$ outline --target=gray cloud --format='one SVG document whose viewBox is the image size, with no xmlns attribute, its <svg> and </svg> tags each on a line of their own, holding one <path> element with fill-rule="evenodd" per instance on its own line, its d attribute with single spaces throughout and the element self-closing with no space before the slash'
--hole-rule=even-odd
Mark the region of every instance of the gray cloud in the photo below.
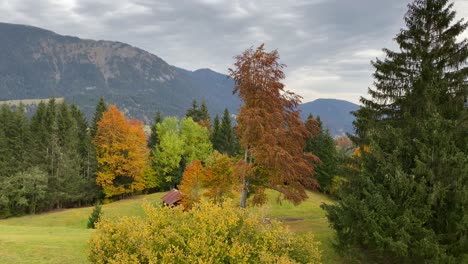
<svg viewBox="0 0 468 264">
<path fill-rule="evenodd" d="M 294 1 L 266 0 L 174 0 L 170 1 L 144 0 L 0 0 L 0 15 L 4 22 L 27 24 L 45 28 L 61 34 L 78 36 L 84 38 L 114 40 L 128 43 L 154 53 L 173 65 L 191 70 L 208 67 L 225 74 L 234 61 L 233 57 L 249 47 L 265 42 L 267 49 L 278 49 L 283 63 L 287 64 L 285 82 L 288 88 L 303 96 L 306 102 L 322 97 L 339 98 L 356 102 L 372 84 L 370 60 L 380 56 L 382 47 L 396 48 L 392 40 L 403 24 L 403 18 L 408 0 L 298 0 Z M 460 17 L 468 17 L 468 0 L 457 0 L 455 5 Z M 468 37 L 467 31 L 463 37 Z"/>
</svg>

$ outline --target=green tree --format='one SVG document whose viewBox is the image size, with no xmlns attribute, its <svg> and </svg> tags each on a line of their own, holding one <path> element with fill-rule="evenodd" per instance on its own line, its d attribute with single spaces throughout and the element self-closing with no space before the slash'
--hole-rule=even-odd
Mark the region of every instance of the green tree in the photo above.
<svg viewBox="0 0 468 264">
<path fill-rule="evenodd" d="M 212 151 L 212 146 L 209 137 L 209 131 L 204 127 L 193 121 L 191 117 L 182 119 L 181 121 L 174 117 L 169 117 L 164 119 L 161 123 L 157 124 L 157 132 L 160 139 L 159 145 L 155 145 L 153 162 L 154 170 L 163 183 L 165 182 L 162 187 L 172 187 L 180 183 L 185 166 L 187 164 L 194 160 L 206 161 Z"/>
<path fill-rule="evenodd" d="M 89 228 L 94 229 L 97 222 L 98 223 L 100 221 L 102 214 L 102 206 L 98 201 L 95 206 L 92 213 L 91 214 L 88 219 L 87 228 Z"/>
<path fill-rule="evenodd" d="M 221 124 L 218 115 L 216 115 L 213 121 L 212 130 L 212 132 L 210 138 L 214 149 L 218 151 L 220 151 L 219 149 L 221 148 L 222 140 L 221 130 L 220 128 Z"/>
<path fill-rule="evenodd" d="M 19 216 L 28 213 L 34 213 L 37 211 L 41 210 L 47 196 L 47 174 L 36 167 L 33 167 L 23 172 L 19 172 L 14 175 L 1 179 L 0 184 L 0 217 Z"/>
<path fill-rule="evenodd" d="M 466 64 L 468 56 L 468 40 L 457 41 L 468 25 L 454 16 L 453 5 L 446 0 L 416 0 L 411 4 L 405 17 L 406 27 L 395 37 L 400 51 L 384 50 L 387 57 L 383 60 L 378 59 L 372 64 L 375 68 L 375 88 L 369 90 L 370 99 L 361 98 L 363 106 L 356 114 L 355 126 L 357 134 L 353 139 L 361 149 L 369 148 L 356 157 L 358 173 L 348 179 L 347 187 L 342 190 L 338 204 L 325 206 L 330 223 L 337 232 L 338 244 L 341 251 L 351 253 L 355 257 L 374 263 L 464 263 L 468 261 L 468 224 L 466 210 L 468 206 L 468 146 L 459 129 L 467 124 L 463 117 L 467 111 L 462 104 L 467 92 L 468 69 Z"/>
<path fill-rule="evenodd" d="M 184 159 L 187 164 L 195 160 L 199 160 L 205 162 L 211 153 L 212 151 L 212 145 L 209 139 L 209 133 L 208 129 L 200 125 L 190 118 L 185 118 L 181 120 L 180 133 L 185 145 L 184 150 Z"/>
<path fill-rule="evenodd" d="M 305 152 L 312 153 L 317 156 L 320 160 L 319 164 L 314 164 L 316 173 L 314 176 L 317 180 L 320 185 L 321 191 L 328 193 L 333 177 L 335 177 L 338 171 L 338 164 L 337 153 L 334 140 L 330 133 L 328 129 L 324 129 L 322 122 L 318 116 L 315 121 L 312 115 L 309 115 L 307 122 L 312 121 L 317 123 L 316 127 L 307 126 L 307 127 L 311 133 L 312 137 L 307 139 L 306 142 Z"/>
<path fill-rule="evenodd" d="M 210 118 L 208 108 L 205 101 L 202 102 L 201 106 L 197 106 L 199 105 L 195 99 L 192 104 L 192 108 L 188 109 L 186 115 L 186 117 L 191 117 L 194 121 L 198 123 L 204 127 L 209 128 L 210 124 Z"/>
<path fill-rule="evenodd" d="M 24 105 L 21 105 L 12 110 L 7 105 L 3 105 L 0 111 L 0 119 L 2 126 L 5 147 L 2 151 L 4 152 L 5 165 L 6 166 L 0 169 L 4 175 L 12 175 L 31 166 L 31 161 L 30 148 L 31 144 L 30 139 L 31 137 L 29 123 L 25 115 Z"/>
<path fill-rule="evenodd" d="M 220 152 L 232 156 L 238 154 L 240 150 L 240 146 L 233 128 L 231 122 L 231 118 L 227 107 L 224 111 L 223 116 L 221 121 L 214 130 L 213 137 L 214 148 Z M 216 121 L 215 124 L 216 127 Z"/>
<path fill-rule="evenodd" d="M 161 123 L 163 119 L 161 113 L 158 111 L 155 116 L 153 125 L 151 128 L 151 132 L 150 136 L 148 140 L 148 147 L 151 149 L 153 149 L 156 144 L 159 144 L 159 138 L 157 132 L 157 124 Z"/>
<path fill-rule="evenodd" d="M 84 180 L 84 191 L 83 189 L 84 202 L 88 203 L 92 202 L 102 195 L 102 191 L 96 183 L 96 179 L 95 174 L 97 170 L 97 163 L 94 146 L 92 142 L 92 138 L 89 130 L 88 129 L 88 123 L 82 111 L 75 105 L 71 105 L 70 110 L 73 117 L 75 121 L 77 126 L 78 140 L 78 144 L 77 149 L 80 157 L 81 167 L 81 174 Z"/>
<path fill-rule="evenodd" d="M 98 104 L 97 103 L 90 130 L 91 132 L 91 137 L 94 138 L 96 134 L 98 124 L 103 114 L 103 113 L 107 111 L 107 105 L 103 97 L 100 97 Z"/>
</svg>

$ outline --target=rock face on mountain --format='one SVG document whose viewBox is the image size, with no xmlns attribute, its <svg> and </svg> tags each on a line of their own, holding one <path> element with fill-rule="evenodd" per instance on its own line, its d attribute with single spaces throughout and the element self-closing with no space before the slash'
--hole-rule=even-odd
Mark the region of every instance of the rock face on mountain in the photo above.
<svg viewBox="0 0 468 264">
<path fill-rule="evenodd" d="M 109 102 L 117 105 L 129 115 L 147 121 L 152 119 L 156 111 L 160 111 L 165 115 L 183 115 L 194 99 L 206 101 L 211 113 L 221 113 L 226 106 L 233 112 L 237 110 L 240 102 L 238 98 L 232 95 L 233 81 L 226 76 L 206 69 L 191 72 L 170 65 L 158 57 L 145 51 L 120 42 L 87 40 L 68 36 L 62 36 L 46 30 L 28 26 L 0 23 L 0 35 L 2 40 L 0 44 L 0 100 L 27 99 L 54 97 L 65 97 L 65 101 L 77 103 L 89 117 L 101 95 Z"/>
<path fill-rule="evenodd" d="M 29 26 L 0 23 L 0 101 L 21 99 L 56 98 L 64 97 L 67 102 L 78 104 L 88 117 L 92 116 L 96 104 L 101 96 L 108 102 L 116 105 L 130 117 L 137 118 L 150 123 L 158 110 L 165 116 L 184 116 L 187 109 L 191 106 L 194 99 L 200 101 L 205 100 L 212 115 L 221 114 L 226 106 L 232 113 L 237 113 L 241 102 L 237 96 L 231 95 L 235 83 L 228 76 L 206 69 L 190 71 L 172 66 L 155 55 L 124 43 L 109 41 L 97 41 L 59 35 L 51 31 Z M 301 105 L 302 117 L 306 118 L 309 113 L 320 116 L 333 135 L 337 135 L 352 131 L 352 117 L 348 112 L 356 110 L 358 106 L 345 101 L 321 99 Z"/>
</svg>

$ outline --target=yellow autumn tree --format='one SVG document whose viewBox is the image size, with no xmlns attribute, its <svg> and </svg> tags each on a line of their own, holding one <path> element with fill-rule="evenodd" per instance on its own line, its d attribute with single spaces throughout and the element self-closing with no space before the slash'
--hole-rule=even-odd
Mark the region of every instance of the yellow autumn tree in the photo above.
<svg viewBox="0 0 468 264">
<path fill-rule="evenodd" d="M 236 164 L 233 158 L 230 158 L 228 155 L 219 153 L 220 152 L 215 151 L 208 160 L 207 165 L 205 176 L 205 185 L 206 191 L 203 195 L 209 198 L 215 203 L 220 203 L 224 202 L 227 198 L 237 198 L 239 192 L 241 188 L 240 184 L 240 180 L 238 176 L 235 172 L 235 166 Z"/>
<path fill-rule="evenodd" d="M 142 122 L 135 120 L 127 121 L 123 113 L 114 105 L 110 105 L 108 111 L 104 113 L 97 126 L 96 134 L 93 141 L 95 145 L 98 164 L 98 171 L 96 175 L 96 183 L 102 187 L 107 198 L 145 189 L 145 182 L 142 177 L 147 165 L 149 151 L 146 146 L 146 142 Z"/>
<path fill-rule="evenodd" d="M 200 201 L 202 195 L 203 187 L 206 176 L 206 171 L 202 164 L 199 160 L 195 160 L 187 166 L 183 174 L 183 178 L 180 186 L 179 187 L 180 191 L 182 194 L 182 199 L 181 203 L 187 208 L 191 208 L 193 204 Z"/>
</svg>

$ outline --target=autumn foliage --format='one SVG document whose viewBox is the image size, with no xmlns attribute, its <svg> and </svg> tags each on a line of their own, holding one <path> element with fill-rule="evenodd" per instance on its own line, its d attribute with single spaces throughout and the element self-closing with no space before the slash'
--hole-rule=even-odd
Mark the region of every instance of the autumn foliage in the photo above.
<svg viewBox="0 0 468 264">
<path fill-rule="evenodd" d="M 190 208 L 194 203 L 199 202 L 202 195 L 202 189 L 204 184 L 204 180 L 206 177 L 206 170 L 198 159 L 189 164 L 186 168 L 183 174 L 183 178 L 181 184 L 179 188 L 180 192 L 183 194 L 181 203 L 186 207 L 184 208 Z"/>
<path fill-rule="evenodd" d="M 90 251 L 89 260 L 93 263 L 239 263 L 321 263 L 321 257 L 318 244 L 310 233 L 297 235 L 288 230 L 282 223 L 273 220 L 270 224 L 263 223 L 260 213 L 249 210 L 241 210 L 238 206 L 228 202 L 218 205 L 205 201 L 194 205 L 192 209 L 185 211 L 180 207 L 173 208 L 167 207 L 156 208 L 148 204 L 144 206 L 146 217 L 124 217 L 117 221 L 104 218 L 97 225 L 97 230 L 92 236 L 90 243 Z"/>
<path fill-rule="evenodd" d="M 96 135 L 94 139 L 96 150 L 98 165 L 98 170 L 96 179 L 96 183 L 102 187 L 106 197 L 111 197 L 145 189 L 145 182 L 142 177 L 148 163 L 148 157 L 149 151 L 146 146 L 147 145 L 143 129 L 143 124 L 137 120 L 133 120 L 127 121 L 122 112 L 120 112 L 116 106 L 111 105 L 108 111 L 104 113 L 98 124 Z"/>
<path fill-rule="evenodd" d="M 181 184 L 179 188 L 183 196 L 182 203 L 186 208 L 190 208 L 197 202 L 201 201 L 203 197 L 217 204 L 224 202 L 225 200 L 235 198 L 239 190 L 240 180 L 236 169 L 234 160 L 225 154 L 221 154 L 215 151 L 208 159 L 206 166 L 205 166 L 198 160 L 194 161 L 186 167 Z"/>
<path fill-rule="evenodd" d="M 303 201 L 307 198 L 305 187 L 313 188 L 318 185 L 310 176 L 314 174 L 314 170 L 308 158 L 313 159 L 312 155 L 308 156 L 304 155 L 305 138 L 309 137 L 309 132 L 301 121 L 297 107 L 300 102 L 301 97 L 284 89 L 284 84 L 280 81 L 286 77 L 282 70 L 285 66 L 279 62 L 279 55 L 277 51 L 266 52 L 263 44 L 256 49 L 248 49 L 242 54 L 236 57 L 235 69 L 229 69 L 230 74 L 236 82 L 233 92 L 238 94 L 244 103 L 237 118 L 238 123 L 237 130 L 241 144 L 247 152 L 246 158 L 250 161 L 253 157 L 255 163 L 261 165 L 264 170 L 268 171 L 268 180 L 267 187 L 280 191 L 285 198 L 296 203 Z M 244 186 L 244 193 L 248 183 L 246 179 Z"/>
</svg>

